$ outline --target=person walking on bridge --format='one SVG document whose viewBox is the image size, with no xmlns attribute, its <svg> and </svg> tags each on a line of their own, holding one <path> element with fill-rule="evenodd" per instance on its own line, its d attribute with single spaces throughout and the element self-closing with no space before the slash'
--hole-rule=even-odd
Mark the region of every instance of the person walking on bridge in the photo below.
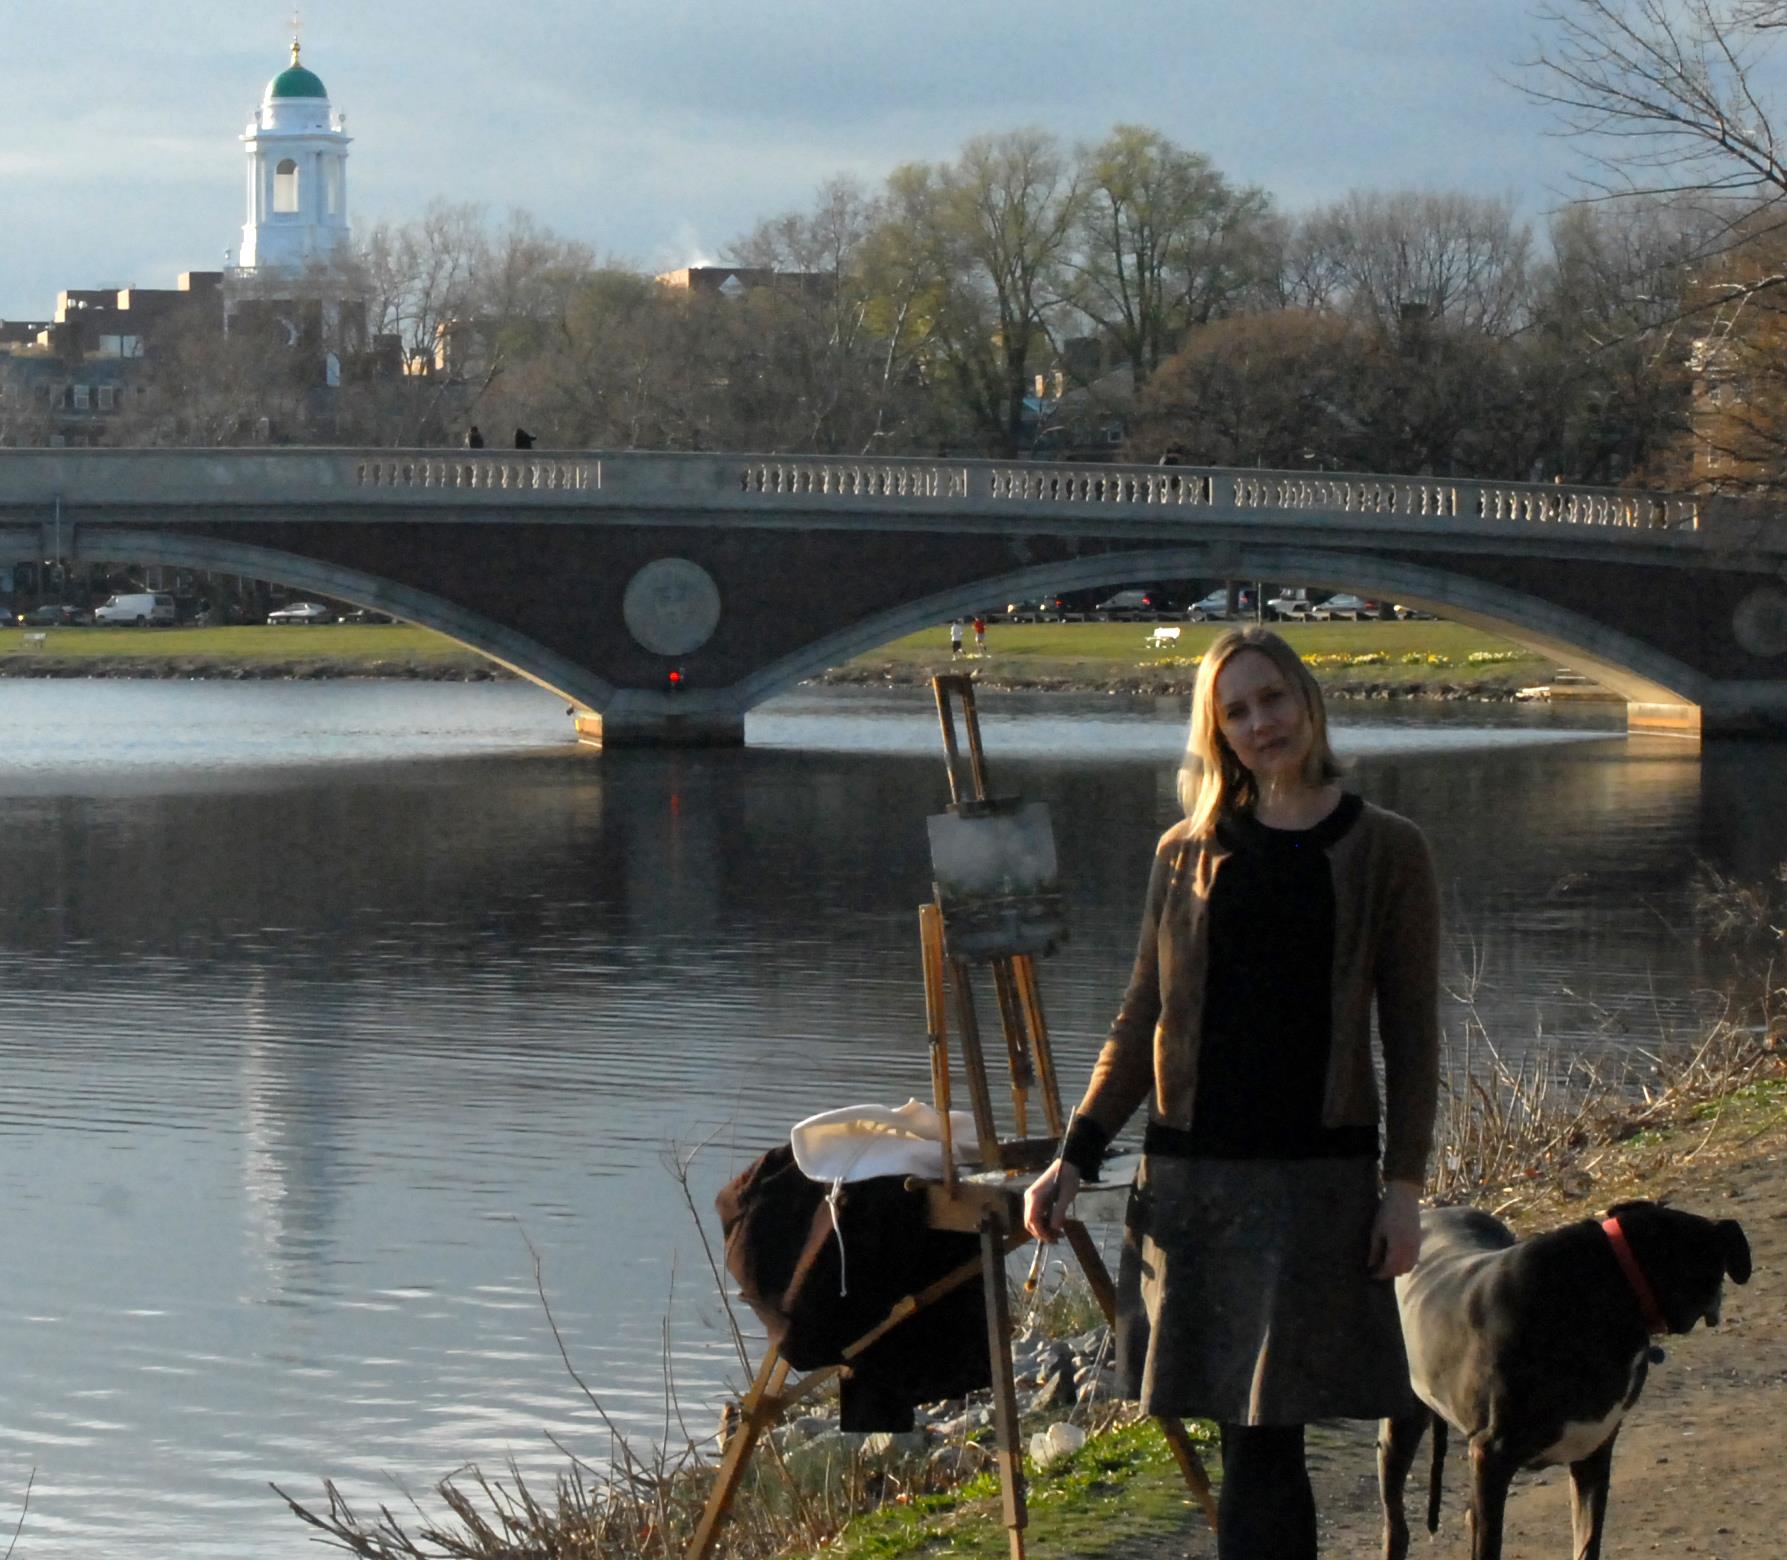
<svg viewBox="0 0 1787 1560">
<path fill-rule="evenodd" d="M 1140 1172 L 1131 1196 L 1118 1280 L 1117 1357 L 1122 1386 L 1150 1415 L 1212 1418 L 1221 1425 L 1220 1560 L 1315 1560 L 1318 1525 L 1303 1449 L 1310 1419 L 1390 1417 L 1414 1409 L 1392 1280 L 1414 1267 L 1420 1244 L 1419 1210 L 1437 1105 L 1439 897 L 1426 843 L 1417 825 L 1342 788 L 1317 682 L 1283 638 L 1258 625 L 1227 631 L 1208 650 L 1198 671 L 1180 792 L 1187 816 L 1159 840 L 1130 984 L 1056 1159 L 1025 1193 L 1025 1228 L 1041 1241 L 1057 1237 L 1081 1181 L 1095 1174 L 1107 1145 L 1145 1098 L 1150 1101 Z M 1372 1046 L 1373 1011 L 1384 1082 L 1381 1107 Z"/>
</svg>

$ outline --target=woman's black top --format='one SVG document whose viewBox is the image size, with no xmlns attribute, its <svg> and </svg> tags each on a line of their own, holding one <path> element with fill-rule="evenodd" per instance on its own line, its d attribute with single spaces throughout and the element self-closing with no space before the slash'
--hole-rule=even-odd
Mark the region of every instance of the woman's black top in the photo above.
<svg viewBox="0 0 1787 1560">
<path fill-rule="evenodd" d="M 1218 839 L 1232 853 L 1214 879 L 1210 909 L 1208 962 L 1194 1111 L 1190 1133 L 1152 1128 L 1147 1150 L 1213 1158 L 1302 1158 L 1376 1155 L 1375 1126 L 1326 1127 L 1321 1120 L 1331 1040 L 1335 899 L 1327 849 L 1356 823 L 1364 804 L 1348 792 L 1326 818 L 1308 830 L 1266 828 L 1250 815 L 1236 815 L 1218 823 Z"/>
<path fill-rule="evenodd" d="M 1330 1046 L 1335 899 L 1327 849 L 1353 827 L 1364 808 L 1360 797 L 1347 792 L 1326 819 L 1304 831 L 1269 828 L 1247 814 L 1227 817 L 1216 827 L 1219 840 L 1231 853 L 1214 880 L 1209 916 L 1208 964 L 1192 1125 L 1188 1131 L 1154 1123 L 1147 1128 L 1143 1146 L 1147 1153 L 1222 1159 L 1375 1157 L 1378 1147 L 1375 1126 L 1327 1127 L 1321 1119 Z M 1095 1168 L 1105 1146 L 1105 1133 L 1076 1115 L 1062 1153 L 1085 1174 Z"/>
</svg>

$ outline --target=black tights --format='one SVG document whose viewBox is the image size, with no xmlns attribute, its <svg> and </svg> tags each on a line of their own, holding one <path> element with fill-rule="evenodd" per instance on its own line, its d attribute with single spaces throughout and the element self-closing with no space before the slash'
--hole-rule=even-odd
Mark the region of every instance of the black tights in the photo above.
<svg viewBox="0 0 1787 1560">
<path fill-rule="evenodd" d="M 1226 1424 L 1221 1426 L 1222 1477 L 1218 1510 L 1218 1560 L 1314 1560 L 1317 1554 L 1316 1511 L 1304 1457 L 1304 1427 L 1300 1425 L 1243 1426 Z"/>
</svg>

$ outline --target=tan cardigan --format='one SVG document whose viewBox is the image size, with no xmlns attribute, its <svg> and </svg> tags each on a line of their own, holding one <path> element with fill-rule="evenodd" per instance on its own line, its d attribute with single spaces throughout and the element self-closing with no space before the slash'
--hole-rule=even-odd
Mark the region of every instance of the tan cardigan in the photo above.
<svg viewBox="0 0 1787 1560">
<path fill-rule="evenodd" d="M 1335 898 L 1331 1042 L 1322 1116 L 1325 1126 L 1378 1125 L 1381 1111 L 1370 1046 L 1374 997 L 1385 1082 L 1383 1169 L 1384 1178 L 1424 1182 L 1437 1105 L 1439 893 L 1426 843 L 1416 824 L 1368 802 L 1351 828 L 1328 848 Z M 1194 838 L 1188 822 L 1168 830 L 1157 846 L 1134 971 L 1078 1112 L 1113 1136 L 1152 1090 L 1152 1120 L 1189 1130 L 1196 1091 L 1212 886 L 1230 852 L 1212 837 Z"/>
</svg>

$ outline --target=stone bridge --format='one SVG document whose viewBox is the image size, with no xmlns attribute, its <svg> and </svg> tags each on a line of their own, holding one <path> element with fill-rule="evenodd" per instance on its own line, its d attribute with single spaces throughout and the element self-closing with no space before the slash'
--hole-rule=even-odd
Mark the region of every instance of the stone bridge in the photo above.
<svg viewBox="0 0 1787 1560">
<path fill-rule="evenodd" d="M 904 634 L 993 603 L 1055 591 L 1193 577 L 1286 581 L 1416 604 L 1544 651 L 1626 697 L 1633 727 L 1719 734 L 1787 732 L 1787 522 L 1766 505 L 1610 490 L 1416 477 L 928 459 L 290 449 L 242 451 L 9 451 L 0 453 L 0 548 L 13 559 L 121 560 L 236 573 L 360 604 L 442 632 L 564 696 L 587 740 L 610 743 L 737 743 L 747 709 L 807 677 Z"/>
</svg>

